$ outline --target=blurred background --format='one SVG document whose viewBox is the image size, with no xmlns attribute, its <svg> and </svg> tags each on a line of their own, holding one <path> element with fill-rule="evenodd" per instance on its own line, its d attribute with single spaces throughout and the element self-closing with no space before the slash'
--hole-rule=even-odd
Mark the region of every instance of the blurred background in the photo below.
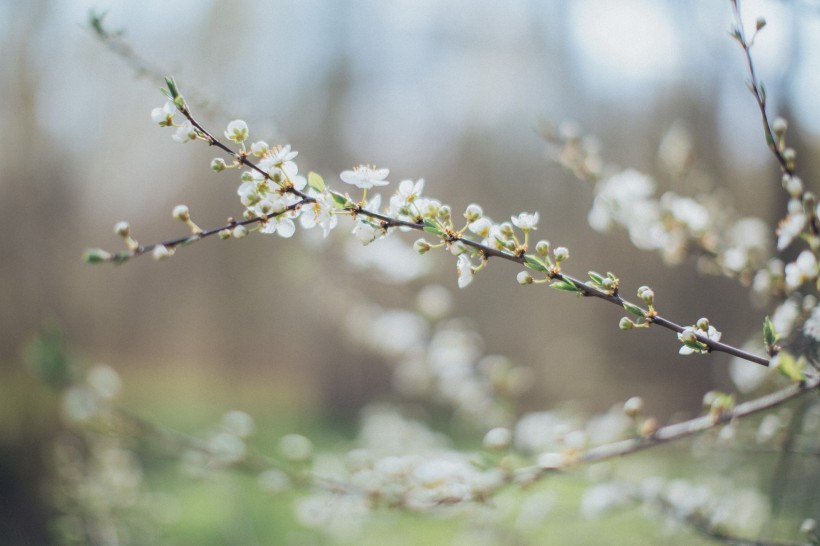
<svg viewBox="0 0 820 546">
<path fill-rule="evenodd" d="M 538 236 L 571 249 L 566 271 L 580 278 L 589 270 L 617 272 L 626 295 L 650 283 L 664 315 L 685 324 L 707 315 L 730 343 L 741 344 L 758 330 L 763 315 L 735 280 L 698 277 L 693 259 L 669 271 L 658 255 L 634 250 L 623 233 L 599 234 L 586 225 L 593 190 L 550 162 L 537 126 L 571 120 L 599 138 L 604 159 L 657 176 L 661 192 L 671 184 L 659 169 L 658 142 L 677 123 L 692 132 L 695 160 L 710 184 L 730 190 L 737 210 L 775 223 L 784 209 L 779 173 L 765 146 L 756 105 L 748 91 L 741 49 L 729 38 L 730 2 L 517 0 L 504 3 L 430 0 L 97 2 L 56 0 L 0 1 L 0 121 L 0 392 L 0 447 L 7 453 L 25 454 L 46 440 L 51 429 L 41 390 L 26 379 L 23 362 L 27 343 L 44 328 L 59 330 L 71 352 L 86 361 L 108 363 L 141 393 L 130 401 L 132 411 L 150 417 L 163 396 L 184 401 L 193 422 L 252 405 L 243 393 L 255 388 L 260 402 L 296 414 L 305 410 L 349 427 L 368 401 L 393 398 L 391 373 L 378 356 L 352 340 L 344 321 L 357 301 L 392 307 L 411 305 L 422 286 L 436 282 L 451 291 L 453 316 L 470 317 L 487 352 L 503 354 L 534 371 L 534 386 L 525 403 L 530 410 L 572 400 L 597 412 L 636 394 L 646 398 L 649 412 L 662 416 L 698 411 L 703 392 L 715 388 L 730 390 L 725 357 L 679 358 L 674 335 L 659 329 L 622 334 L 616 326 L 624 311 L 550 290 L 520 289 L 512 265 L 492 262 L 466 290 L 457 290 L 454 259 L 442 253 L 396 257 L 407 276 L 392 279 L 376 265 L 380 242 L 362 251 L 349 247 L 344 226 L 324 244 L 311 233 L 297 233 L 294 240 L 260 236 L 229 242 L 209 240 L 182 250 L 163 264 L 146 257 L 119 267 L 85 265 L 80 258 L 85 247 L 121 249 L 111 227 L 126 219 L 143 244 L 185 234 L 170 214 L 174 204 L 186 203 L 199 226 L 212 228 L 241 213 L 235 173 L 213 174 L 208 167 L 215 151 L 198 144 L 179 145 L 150 121 L 150 109 L 163 104 L 159 80 L 138 71 L 98 40 L 88 26 L 89 11 L 106 12 L 105 23 L 161 74 L 172 74 L 207 126 L 217 134 L 234 118 L 248 121 L 252 138 L 294 146 L 301 172 L 316 171 L 338 188 L 338 172 L 364 162 L 390 168 L 390 181 L 425 178 L 425 192 L 460 210 L 475 201 L 495 220 L 536 209 L 541 215 Z M 820 125 L 817 92 L 820 87 L 820 9 L 817 2 L 743 2 L 749 29 L 758 15 L 769 21 L 753 49 L 773 110 L 790 119 L 789 141 L 797 150 L 804 182 L 816 181 Z M 414 234 L 394 234 L 412 244 Z"/>
</svg>

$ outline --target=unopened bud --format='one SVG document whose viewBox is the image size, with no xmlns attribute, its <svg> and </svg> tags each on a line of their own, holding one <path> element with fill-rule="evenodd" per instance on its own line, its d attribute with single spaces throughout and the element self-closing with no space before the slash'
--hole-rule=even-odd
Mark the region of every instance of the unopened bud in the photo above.
<svg viewBox="0 0 820 546">
<path fill-rule="evenodd" d="M 556 261 L 560 263 L 568 259 L 569 257 L 569 250 L 565 247 L 561 246 L 556 248 L 553 253 Z"/>
<path fill-rule="evenodd" d="M 212 160 L 210 167 L 215 173 L 219 173 L 227 168 L 227 164 L 223 158 L 216 158 Z"/>
<path fill-rule="evenodd" d="M 231 230 L 227 228 L 223 229 L 218 232 L 218 237 L 222 240 L 226 240 L 231 238 Z"/>
<path fill-rule="evenodd" d="M 538 254 L 542 256 L 547 256 L 549 252 L 550 248 L 550 243 L 545 240 L 541 240 L 536 243 L 535 249 Z"/>
<path fill-rule="evenodd" d="M 152 255 L 155 260 L 160 261 L 170 258 L 173 254 L 173 249 L 170 249 L 164 245 L 160 244 L 155 246 L 152 252 Z"/>
<path fill-rule="evenodd" d="M 235 239 L 239 239 L 243 238 L 248 235 L 248 231 L 246 227 L 243 225 L 238 225 L 232 230 L 232 234 Z"/>
<path fill-rule="evenodd" d="M 630 319 L 627 317 L 622 317 L 619 322 L 619 328 L 624 331 L 627 331 L 632 329 L 635 327 L 635 323 Z"/>
<path fill-rule="evenodd" d="M 705 332 L 708 332 L 709 328 L 709 319 L 704 317 L 699 319 L 696 324 L 697 328 Z"/>
<path fill-rule="evenodd" d="M 788 127 L 787 121 L 781 117 L 777 117 L 773 122 L 771 127 L 774 134 L 779 137 L 783 135 L 786 131 Z"/>
<path fill-rule="evenodd" d="M 124 221 L 119 221 L 121 222 L 116 223 L 114 227 L 114 233 L 119 236 L 124 238 L 129 237 L 130 233 L 130 227 L 129 223 Z"/>
<path fill-rule="evenodd" d="M 766 22 L 765 18 L 761 17 L 758 17 L 756 21 L 756 25 L 755 26 L 757 31 L 759 31 L 763 28 L 764 28 L 767 22 Z"/>
<path fill-rule="evenodd" d="M 420 239 L 416 240 L 413 246 L 414 250 L 419 254 L 424 254 L 431 249 L 431 245 L 425 240 L 420 238 Z"/>
<path fill-rule="evenodd" d="M 527 271 L 522 271 L 517 274 L 517 281 L 520 285 L 524 285 L 533 284 L 534 280 L 531 274 Z"/>
<path fill-rule="evenodd" d="M 624 405 L 624 411 L 627 416 L 631 418 L 635 418 L 637 416 L 642 412 L 643 408 L 643 401 L 641 397 L 634 396 L 627 400 Z"/>
<path fill-rule="evenodd" d="M 646 286 L 642 286 L 638 289 L 637 294 L 638 296 L 646 305 L 651 306 L 654 304 L 654 291 L 650 287 Z"/>
<path fill-rule="evenodd" d="M 178 220 L 186 222 L 190 219 L 190 215 L 188 207 L 182 204 L 176 206 L 173 210 L 173 217 Z"/>
</svg>

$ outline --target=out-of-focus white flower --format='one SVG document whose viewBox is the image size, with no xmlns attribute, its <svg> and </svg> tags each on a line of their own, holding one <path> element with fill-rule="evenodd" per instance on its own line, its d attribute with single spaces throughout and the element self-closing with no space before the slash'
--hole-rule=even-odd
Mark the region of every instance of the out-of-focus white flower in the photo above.
<svg viewBox="0 0 820 546">
<path fill-rule="evenodd" d="M 376 186 L 383 186 L 389 184 L 389 181 L 385 180 L 390 171 L 386 168 L 378 169 L 374 166 L 370 165 L 360 165 L 351 170 L 343 171 L 340 175 L 341 180 L 346 183 L 350 184 L 363 189 L 367 189 Z"/>
<path fill-rule="evenodd" d="M 280 439 L 278 447 L 283 456 L 289 460 L 294 461 L 304 461 L 310 458 L 313 453 L 313 445 L 311 441 L 304 436 L 297 434 L 287 434 Z"/>
<path fill-rule="evenodd" d="M 777 230 L 778 237 L 777 246 L 777 250 L 783 250 L 788 247 L 791 243 L 802 231 L 806 223 L 807 219 L 806 215 L 801 212 L 788 214 L 780 223 Z"/>
<path fill-rule="evenodd" d="M 744 359 L 737 357 L 733 357 L 729 364 L 729 375 L 731 379 L 740 392 L 745 393 L 749 393 L 757 389 L 762 383 L 771 370 L 766 367 L 753 364 Z"/>
<path fill-rule="evenodd" d="M 464 288 L 472 282 L 475 272 L 472 263 L 466 253 L 459 255 L 457 263 L 458 283 L 459 288 Z"/>
<path fill-rule="evenodd" d="M 795 290 L 805 282 L 816 279 L 818 275 L 818 263 L 814 254 L 809 250 L 805 250 L 800 253 L 795 261 L 785 266 L 785 281 L 788 288 Z"/>
<path fill-rule="evenodd" d="M 805 322 L 803 326 L 803 331 L 804 335 L 817 341 L 820 341 L 820 306 L 815 305 Z"/>
</svg>

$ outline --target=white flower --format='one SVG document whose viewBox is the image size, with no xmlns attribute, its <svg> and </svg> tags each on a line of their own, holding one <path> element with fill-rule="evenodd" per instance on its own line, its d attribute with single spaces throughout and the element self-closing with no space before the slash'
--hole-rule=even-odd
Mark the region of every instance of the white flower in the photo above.
<svg viewBox="0 0 820 546">
<path fill-rule="evenodd" d="M 820 341 L 820 306 L 815 306 L 806 320 L 803 326 L 803 334 L 817 341 Z"/>
<path fill-rule="evenodd" d="M 323 236 L 327 237 L 331 229 L 335 227 L 338 221 L 336 216 L 333 212 L 333 201 L 329 194 L 325 193 L 321 193 L 314 196 L 315 201 L 304 205 L 301 210 L 300 221 L 303 227 L 308 229 L 318 225 L 322 228 Z"/>
<path fill-rule="evenodd" d="M 188 121 L 177 127 L 177 128 L 172 138 L 175 142 L 185 143 L 192 140 L 196 138 L 196 131 L 189 121 Z"/>
<path fill-rule="evenodd" d="M 818 274 L 818 263 L 813 253 L 809 250 L 803 250 L 794 262 L 790 263 L 785 266 L 785 280 L 787 287 L 793 290 L 796 289 L 805 282 L 816 278 Z"/>
<path fill-rule="evenodd" d="M 263 141 L 256 141 L 251 146 L 251 153 L 258 157 L 262 157 L 269 151 L 269 147 L 267 143 Z"/>
<path fill-rule="evenodd" d="M 295 232 L 295 224 L 291 219 L 283 215 L 269 218 L 260 231 L 268 234 L 276 232 L 283 238 L 290 238 Z"/>
<path fill-rule="evenodd" d="M 539 214 L 540 213 L 536 212 L 532 214 L 523 212 L 516 217 L 511 217 L 512 223 L 517 227 L 523 231 L 528 231 L 537 229 L 536 226 L 539 220 Z"/>
<path fill-rule="evenodd" d="M 169 126 L 173 125 L 173 118 L 176 112 L 176 109 L 172 102 L 168 101 L 162 107 L 154 108 L 151 113 L 151 117 L 153 122 L 158 124 L 161 127 Z"/>
<path fill-rule="evenodd" d="M 377 169 L 371 165 L 360 165 L 351 170 L 343 171 L 340 175 L 341 180 L 347 183 L 363 189 L 367 189 L 376 186 L 383 186 L 389 183 L 385 178 L 389 173 L 389 169 Z"/>
<path fill-rule="evenodd" d="M 780 222 L 777 231 L 778 236 L 777 247 L 778 251 L 783 250 L 789 246 L 796 236 L 802 232 L 807 220 L 806 215 L 802 213 L 791 213 Z"/>
<path fill-rule="evenodd" d="M 248 137 L 248 127 L 245 121 L 239 120 L 234 120 L 228 124 L 227 129 L 225 132 L 225 137 L 237 143 L 244 142 Z"/>
<path fill-rule="evenodd" d="M 490 235 L 491 229 L 493 225 L 492 221 L 487 217 L 480 217 L 480 218 L 472 222 L 468 225 L 468 229 L 473 233 L 481 237 L 487 239 Z"/>
<path fill-rule="evenodd" d="M 293 160 L 299 153 L 295 151 L 291 151 L 291 145 L 276 146 L 268 150 L 263 160 L 259 162 L 259 168 L 273 176 L 280 170 L 286 178 L 291 179 L 297 174 L 298 168 L 296 164 Z"/>
<path fill-rule="evenodd" d="M 469 257 L 465 254 L 460 254 L 457 261 L 458 283 L 459 288 L 464 288 L 472 282 L 475 272 Z"/>
<path fill-rule="evenodd" d="M 352 231 L 354 235 L 363 245 L 367 245 L 377 239 L 381 231 L 380 229 L 374 226 L 366 220 L 360 219 L 356 223 Z"/>
</svg>

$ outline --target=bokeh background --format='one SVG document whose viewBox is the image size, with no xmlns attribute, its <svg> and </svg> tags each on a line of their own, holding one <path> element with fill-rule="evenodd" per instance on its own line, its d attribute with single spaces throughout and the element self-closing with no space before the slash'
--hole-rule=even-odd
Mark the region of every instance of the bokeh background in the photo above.
<svg viewBox="0 0 820 546">
<path fill-rule="evenodd" d="M 179 145 L 150 121 L 150 110 L 163 103 L 156 77 L 140 72 L 98 40 L 88 26 L 89 11 L 107 12 L 104 22 L 160 73 L 171 74 L 215 132 L 237 117 L 249 122 L 252 138 L 293 145 L 302 172 L 314 170 L 336 185 L 338 172 L 363 162 L 391 168 L 390 180 L 425 178 L 425 191 L 460 210 L 475 201 L 494 219 L 537 209 L 541 215 L 538 235 L 571 250 L 567 271 L 581 277 L 589 270 L 617 272 L 628 294 L 644 283 L 654 287 L 661 311 L 684 324 L 708 315 L 729 342 L 742 343 L 757 331 L 762 315 L 735 280 L 698 277 L 694 259 L 667 270 L 659 256 L 635 251 L 623 233 L 601 235 L 585 224 L 593 190 L 550 162 L 537 126 L 571 120 L 599 138 L 604 159 L 656 175 L 662 190 L 670 184 L 659 170 L 658 143 L 676 123 L 692 131 L 696 161 L 712 185 L 730 190 L 737 210 L 775 222 L 784 206 L 777 168 L 767 151 L 739 48 L 729 37 L 730 2 L 517 0 L 504 3 L 424 0 L 176 1 L 0 1 L 0 310 L 0 392 L 0 448 L 18 459 L 47 442 L 50 419 L 40 405 L 42 393 L 25 379 L 24 348 L 42 328 L 58 328 L 77 358 L 110 364 L 141 391 L 130 409 L 149 417 L 164 396 L 184 400 L 193 422 L 246 406 L 248 386 L 272 407 L 308 411 L 349 427 L 366 402 L 392 398 L 389 368 L 349 336 L 345 317 L 357 301 L 405 307 L 426 283 L 439 283 L 453 292 L 453 315 L 469 317 L 483 336 L 485 349 L 532 368 L 536 384 L 526 402 L 531 409 L 573 400 L 591 410 L 603 410 L 633 394 L 645 397 L 649 411 L 664 417 L 698 410 L 703 391 L 729 388 L 725 357 L 679 358 L 674 336 L 660 329 L 622 334 L 616 326 L 623 311 L 549 290 L 520 289 L 510 264 L 492 263 L 466 290 L 457 290 L 453 258 L 442 253 L 396 257 L 408 278 L 391 279 L 375 263 L 379 242 L 362 253 L 340 235 L 322 243 L 308 233 L 290 240 L 261 236 L 230 242 L 210 240 L 185 249 L 163 264 L 146 257 L 120 267 L 85 265 L 80 258 L 85 247 L 121 248 L 111 226 L 128 219 L 136 238 L 147 243 L 184 234 L 169 214 L 175 204 L 186 203 L 201 227 L 217 226 L 241 211 L 233 173 L 211 174 L 212 149 L 196 144 Z M 804 181 L 814 184 L 820 140 L 820 58 L 820 9 L 817 2 L 744 2 L 749 27 L 760 14 L 769 21 L 754 49 L 773 109 L 790 118 L 790 143 L 797 149 Z M 36 456 L 26 468 L 36 475 Z"/>
</svg>

